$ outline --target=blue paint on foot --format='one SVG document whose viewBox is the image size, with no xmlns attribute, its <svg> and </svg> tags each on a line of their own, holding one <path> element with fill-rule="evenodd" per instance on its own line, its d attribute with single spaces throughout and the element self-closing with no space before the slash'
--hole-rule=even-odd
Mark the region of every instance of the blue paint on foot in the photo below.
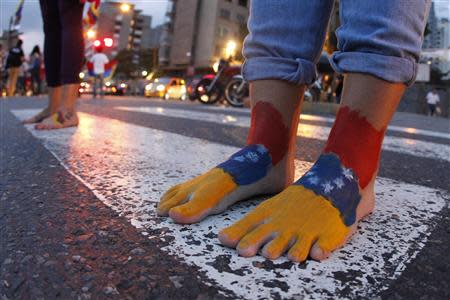
<svg viewBox="0 0 450 300">
<path fill-rule="evenodd" d="M 266 148 L 262 145 L 250 145 L 245 147 L 241 150 L 231 156 L 229 160 L 217 166 L 232 176 L 236 184 L 243 185 L 251 184 L 265 177 L 272 164 L 271 156 Z"/>
<path fill-rule="evenodd" d="M 352 170 L 343 167 L 338 157 L 334 154 L 330 153 L 331 154 L 322 154 L 310 170 L 295 183 L 297 185 L 303 185 L 304 187 L 313 191 L 317 194 L 326 197 L 340 212 L 345 225 L 349 226 L 356 222 L 356 209 L 360 201 L 361 197 L 359 193 L 358 179 Z"/>
</svg>

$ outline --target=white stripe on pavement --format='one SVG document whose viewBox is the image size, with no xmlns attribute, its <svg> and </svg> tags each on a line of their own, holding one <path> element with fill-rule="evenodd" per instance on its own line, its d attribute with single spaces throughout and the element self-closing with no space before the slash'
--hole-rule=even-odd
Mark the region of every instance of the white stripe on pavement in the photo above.
<svg viewBox="0 0 450 300">
<path fill-rule="evenodd" d="M 247 128 L 250 124 L 250 117 L 227 114 L 210 113 L 190 110 L 156 107 L 129 107 L 117 106 L 117 110 L 129 111 L 146 113 L 154 115 L 158 115 L 210 122 L 222 124 L 227 124 Z M 395 137 L 387 135 L 384 139 L 383 145 L 383 149 L 395 152 L 409 154 L 414 156 L 445 160 L 450 162 L 450 146 L 431 142 L 405 138 L 401 137 Z M 298 136 L 326 141 L 331 127 L 307 124 L 300 124 L 297 134 Z"/>
<path fill-rule="evenodd" d="M 407 133 L 413 135 L 421 135 L 425 136 L 442 138 L 450 140 L 450 133 L 440 132 L 415 128 L 411 127 L 401 127 L 403 126 L 390 125 L 388 127 L 388 131 L 392 131 L 396 132 Z M 301 114 L 300 118 L 303 120 L 316 121 L 329 122 L 333 123 L 336 118 L 313 115 L 305 114 Z M 238 108 L 215 106 L 211 106 L 213 107 L 208 107 L 208 110 L 216 110 L 233 113 L 234 112 L 247 112 L 250 116 L 250 109 L 244 108 Z"/>
<path fill-rule="evenodd" d="M 155 204 L 163 192 L 171 186 L 200 173 L 219 163 L 238 149 L 204 140 L 135 125 L 112 119 L 80 113 L 80 127 L 51 131 L 35 131 L 32 126 L 26 126 L 62 164 L 67 170 L 90 188 L 100 200 L 130 220 L 131 224 L 144 230 L 160 229 L 166 232 L 162 235 L 148 237 L 167 241 L 164 251 L 178 257 L 180 261 L 196 266 L 210 279 L 207 284 L 216 285 L 233 292 L 239 297 L 251 299 L 270 298 L 274 297 L 312 299 L 328 297 L 372 297 L 389 284 L 388 280 L 397 278 L 424 245 L 430 233 L 432 220 L 444 206 L 445 202 L 438 190 L 380 178 L 377 183 L 377 211 L 360 224 L 360 230 L 343 249 L 336 251 L 329 260 L 321 263 L 312 261 L 302 264 L 292 264 L 284 258 L 271 262 L 259 256 L 250 259 L 237 256 L 235 251 L 220 246 L 215 236 L 220 229 L 230 224 L 254 207 L 256 201 L 246 202 L 235 206 L 226 213 L 210 217 L 198 224 L 187 226 L 176 225 L 166 218 L 155 217 Z M 310 164 L 297 160 L 297 176 L 305 172 Z M 21 119 L 33 115 L 37 110 L 13 111 Z"/>
</svg>

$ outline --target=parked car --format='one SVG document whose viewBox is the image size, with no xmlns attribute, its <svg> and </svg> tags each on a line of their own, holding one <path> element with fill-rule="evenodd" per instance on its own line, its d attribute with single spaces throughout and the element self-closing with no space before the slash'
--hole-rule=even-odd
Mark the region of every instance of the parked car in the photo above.
<svg viewBox="0 0 450 300">
<path fill-rule="evenodd" d="M 150 83 L 145 86 L 145 97 L 157 97 L 162 98 L 166 100 L 172 99 L 176 99 L 185 100 L 187 97 L 186 85 L 184 79 L 176 77 L 162 77 L 156 79 Z"/>
</svg>

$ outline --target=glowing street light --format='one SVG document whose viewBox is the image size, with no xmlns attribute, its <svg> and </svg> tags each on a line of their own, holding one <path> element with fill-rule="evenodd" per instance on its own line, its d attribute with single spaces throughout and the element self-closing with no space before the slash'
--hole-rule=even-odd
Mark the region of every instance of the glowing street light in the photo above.
<svg viewBox="0 0 450 300">
<path fill-rule="evenodd" d="M 112 47 L 113 45 L 113 39 L 111 38 L 104 38 L 104 45 L 107 47 Z"/>
<path fill-rule="evenodd" d="M 235 41 L 231 40 L 229 40 L 226 45 L 225 51 L 226 55 L 227 58 L 232 57 L 236 54 L 235 53 L 237 47 L 237 43 Z"/>
<path fill-rule="evenodd" d="M 92 39 L 96 37 L 96 31 L 95 31 L 91 29 L 89 29 L 86 34 L 89 39 Z"/>
<path fill-rule="evenodd" d="M 121 3 L 120 10 L 124 13 L 126 13 L 130 11 L 131 9 L 131 5 L 127 3 L 123 3 L 122 5 Z"/>
<path fill-rule="evenodd" d="M 146 77 L 148 74 L 148 72 L 144 70 L 145 71 L 141 71 L 143 72 L 141 73 L 143 77 Z"/>
</svg>

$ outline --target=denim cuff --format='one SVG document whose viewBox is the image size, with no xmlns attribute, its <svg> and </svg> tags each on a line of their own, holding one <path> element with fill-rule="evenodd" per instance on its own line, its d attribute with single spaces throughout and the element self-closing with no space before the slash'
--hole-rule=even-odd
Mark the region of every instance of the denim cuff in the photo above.
<svg viewBox="0 0 450 300">
<path fill-rule="evenodd" d="M 315 65 L 313 62 L 299 58 L 295 59 L 290 59 L 279 57 L 254 57 L 246 60 L 243 66 L 242 72 L 244 77 L 247 81 L 270 79 L 283 80 L 295 84 L 311 84 L 316 80 L 317 74 Z"/>
<path fill-rule="evenodd" d="M 405 85 L 410 86 L 414 83 L 417 73 L 417 63 L 409 59 L 400 57 L 383 55 L 365 52 L 345 52 L 335 51 L 330 59 L 330 62 L 334 70 L 339 73 L 362 73 L 369 74 L 389 82 L 398 83 L 404 83 Z"/>
</svg>

